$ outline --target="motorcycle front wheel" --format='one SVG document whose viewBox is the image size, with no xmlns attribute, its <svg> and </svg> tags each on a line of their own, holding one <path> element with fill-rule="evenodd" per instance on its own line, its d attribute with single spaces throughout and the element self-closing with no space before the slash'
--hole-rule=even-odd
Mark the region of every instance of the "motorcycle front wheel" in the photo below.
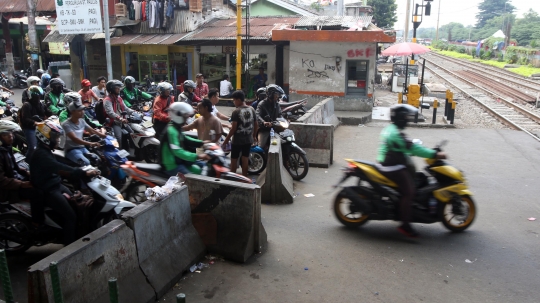
<svg viewBox="0 0 540 303">
<path fill-rule="evenodd" d="M 30 234 L 33 228 L 31 222 L 23 217 L 19 215 L 15 214 L 2 214 L 0 217 L 0 231 L 19 234 L 19 237 L 25 237 L 22 235 L 26 235 L 26 237 Z M 4 249 L 7 254 L 19 254 L 24 252 L 29 249 L 32 245 L 31 241 L 27 238 L 26 238 L 27 242 L 23 244 L 11 241 L 0 236 L 0 249 Z"/>
<path fill-rule="evenodd" d="M 333 209 L 334 209 L 334 213 L 339 222 L 345 226 L 351 228 L 358 227 L 364 224 L 368 221 L 369 214 L 363 214 L 354 204 L 344 193 L 340 192 L 334 200 L 334 204 Z M 359 198 L 363 198 L 361 195 Z"/>
<path fill-rule="evenodd" d="M 267 162 L 264 153 L 252 152 L 251 152 L 249 156 L 249 160 L 248 171 L 249 174 L 259 174 L 265 169 Z"/>
<path fill-rule="evenodd" d="M 307 175 L 309 167 L 309 163 L 307 157 L 303 154 L 295 150 L 291 150 L 289 154 L 285 156 L 284 165 L 287 170 L 293 179 L 297 181 L 301 180 Z"/>
<path fill-rule="evenodd" d="M 125 193 L 122 193 L 127 201 L 132 202 L 136 204 L 144 203 L 147 199 L 145 193 L 147 186 L 139 182 L 133 180 L 126 190 Z"/>
<path fill-rule="evenodd" d="M 439 215 L 444 226 L 448 229 L 453 232 L 461 232 L 468 228 L 473 222 L 475 218 L 476 214 L 476 207 L 474 202 L 470 196 L 460 196 L 459 201 L 455 201 L 451 203 L 446 203 L 442 205 L 439 209 Z"/>
<path fill-rule="evenodd" d="M 143 156 L 146 163 L 157 163 L 158 161 L 158 155 L 159 149 L 157 145 L 150 144 L 145 146 L 144 145 L 142 152 L 143 152 Z"/>
</svg>

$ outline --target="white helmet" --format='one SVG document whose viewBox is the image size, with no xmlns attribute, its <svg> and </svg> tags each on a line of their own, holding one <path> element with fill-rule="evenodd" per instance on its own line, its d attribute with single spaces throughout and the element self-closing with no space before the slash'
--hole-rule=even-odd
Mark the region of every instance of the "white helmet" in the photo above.
<svg viewBox="0 0 540 303">
<path fill-rule="evenodd" d="M 39 77 L 35 76 L 31 76 L 27 78 L 27 85 L 28 87 L 32 86 L 31 82 L 39 82 L 42 80 Z"/>
<path fill-rule="evenodd" d="M 8 120 L 0 120 L 0 134 L 6 133 L 10 132 L 21 131 L 21 130 L 20 126 L 16 123 Z"/>
<path fill-rule="evenodd" d="M 184 102 L 175 102 L 168 108 L 169 116 L 174 123 L 179 124 L 183 124 L 189 116 L 193 115 L 194 111 L 193 107 Z"/>
<path fill-rule="evenodd" d="M 173 88 L 171 84 L 167 82 L 160 82 L 157 86 L 157 90 L 161 96 L 166 90 L 172 91 Z"/>
</svg>

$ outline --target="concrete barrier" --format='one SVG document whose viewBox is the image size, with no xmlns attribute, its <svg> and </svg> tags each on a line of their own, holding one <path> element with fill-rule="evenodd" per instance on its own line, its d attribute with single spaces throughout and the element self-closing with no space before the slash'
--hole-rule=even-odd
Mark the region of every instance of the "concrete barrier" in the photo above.
<svg viewBox="0 0 540 303">
<path fill-rule="evenodd" d="M 180 278 L 184 272 L 192 265 L 203 257 L 206 251 L 206 247 L 192 224 L 191 211 L 187 187 L 184 186 L 163 200 L 156 202 L 145 202 L 123 214 L 122 218 L 134 232 L 136 245 L 140 267 L 157 294 L 158 298 L 162 297 Z"/>
<path fill-rule="evenodd" d="M 64 302 L 77 303 L 98 303 L 109 302 L 108 279 L 114 277 L 118 279 L 118 286 L 121 291 L 120 302 L 130 303 L 141 302 L 155 302 L 155 292 L 149 284 L 139 266 L 133 231 L 122 220 L 115 220 L 31 266 L 28 271 L 28 302 L 37 303 L 54 302 L 49 266 L 52 261 L 57 262 Z"/>
<path fill-rule="evenodd" d="M 292 178 L 283 165 L 281 146 L 279 138 L 276 145 L 270 145 L 267 155 L 267 164 L 266 169 L 262 172 L 258 178 L 257 183 L 261 188 L 262 195 L 261 200 L 262 203 L 271 204 L 293 204 L 293 180 Z"/>
<path fill-rule="evenodd" d="M 335 114 L 334 109 L 334 102 L 333 98 L 328 98 L 319 102 L 309 110 L 306 114 L 301 117 L 295 122 L 300 123 L 328 124 L 333 125 L 336 127 L 339 125 L 339 121 Z"/>
<path fill-rule="evenodd" d="M 333 162 L 333 151 L 334 129 L 334 125 L 322 124 L 313 124 L 291 123 L 289 129 L 294 130 L 296 144 L 306 151 L 309 163 L 310 166 L 319 167 L 329 167 Z"/>
<path fill-rule="evenodd" d="M 192 213 L 209 213 L 215 218 L 217 225 L 216 243 L 207 246 L 209 252 L 221 255 L 227 259 L 238 262 L 244 262 L 255 252 L 259 252 L 266 244 L 267 236 L 261 221 L 261 191 L 260 186 L 195 175 L 187 175 L 187 182 L 189 197 L 192 208 Z"/>
</svg>

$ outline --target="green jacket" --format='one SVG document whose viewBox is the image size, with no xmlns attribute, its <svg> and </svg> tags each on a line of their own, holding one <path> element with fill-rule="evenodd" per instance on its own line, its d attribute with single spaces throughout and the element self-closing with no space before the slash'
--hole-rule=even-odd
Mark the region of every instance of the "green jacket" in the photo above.
<svg viewBox="0 0 540 303">
<path fill-rule="evenodd" d="M 63 92 L 58 96 L 51 92 L 50 92 L 46 94 L 44 99 L 45 103 L 45 104 L 49 110 L 53 115 L 60 115 L 59 112 L 67 107 L 65 105 L 63 100 L 64 96 Z"/>
<path fill-rule="evenodd" d="M 133 103 L 134 102 L 140 99 L 138 98 L 141 97 L 142 99 L 146 99 L 148 100 L 153 98 L 152 95 L 146 93 L 139 90 L 139 89 L 135 88 L 131 91 L 127 90 L 127 88 L 123 88 L 119 96 L 123 99 L 124 103 L 127 107 L 131 107 Z"/>
<path fill-rule="evenodd" d="M 187 169 L 196 174 L 202 173 L 200 167 L 190 164 L 197 160 L 197 154 L 188 151 L 183 148 L 184 140 L 188 140 L 198 144 L 202 144 L 202 141 L 186 136 L 171 122 L 167 127 L 166 133 L 162 136 L 160 153 L 161 157 L 161 164 L 166 171 L 171 170 L 182 164 L 186 165 Z"/>
<path fill-rule="evenodd" d="M 380 144 L 377 160 L 379 162 L 384 166 L 405 165 L 407 164 L 407 158 L 411 155 L 426 158 L 434 158 L 436 154 L 436 151 L 418 144 L 413 143 L 406 135 L 399 130 L 395 124 L 391 124 L 384 128 L 380 136 L 381 146 Z"/>
</svg>

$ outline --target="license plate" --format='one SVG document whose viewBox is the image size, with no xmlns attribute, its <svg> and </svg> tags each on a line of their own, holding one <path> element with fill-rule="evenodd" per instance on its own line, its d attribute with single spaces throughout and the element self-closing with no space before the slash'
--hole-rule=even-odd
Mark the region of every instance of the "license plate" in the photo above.
<svg viewBox="0 0 540 303">
<path fill-rule="evenodd" d="M 120 158 L 125 158 L 130 155 L 128 151 L 124 150 L 120 150 L 117 154 Z"/>
<path fill-rule="evenodd" d="M 151 120 L 148 120 L 144 122 L 141 124 L 144 128 L 149 128 L 153 126 L 153 124 Z"/>
</svg>

